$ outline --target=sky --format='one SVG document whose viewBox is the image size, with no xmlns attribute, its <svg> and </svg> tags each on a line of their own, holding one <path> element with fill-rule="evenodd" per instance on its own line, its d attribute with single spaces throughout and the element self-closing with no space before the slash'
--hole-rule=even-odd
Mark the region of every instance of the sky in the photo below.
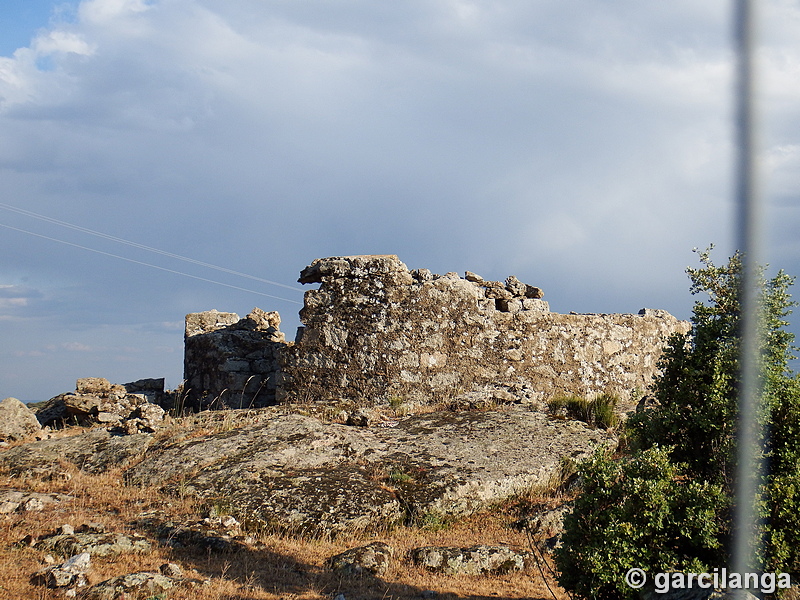
<svg viewBox="0 0 800 600">
<path fill-rule="evenodd" d="M 731 3 L 716 0 L 659 2 L 632 0 L 225 0 L 10 0 L 0 8 L 0 394 L 34 402 L 74 389 L 75 378 L 97 376 L 119 383 L 162 376 L 170 389 L 182 382 L 183 315 L 213 308 L 245 315 L 254 307 L 280 311 L 287 339 L 294 339 L 303 293 L 298 272 L 317 257 L 395 253 L 409 266 L 439 273 L 473 271 L 490 280 L 515 276 L 542 289 L 554 312 L 635 312 L 644 307 L 666 309 L 683 319 L 692 315 L 686 268 L 700 266 L 693 250 L 715 244 L 715 261 L 723 263 L 734 249 Z M 800 275 L 800 8 L 795 0 L 762 1 L 759 63 L 762 187 L 766 208 L 767 262 Z"/>
</svg>

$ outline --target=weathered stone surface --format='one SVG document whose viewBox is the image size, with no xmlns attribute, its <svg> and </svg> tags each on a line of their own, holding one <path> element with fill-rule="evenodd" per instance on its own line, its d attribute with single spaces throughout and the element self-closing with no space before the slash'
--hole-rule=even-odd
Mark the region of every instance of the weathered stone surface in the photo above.
<svg viewBox="0 0 800 600">
<path fill-rule="evenodd" d="M 242 530 L 239 523 L 232 517 L 214 517 L 191 521 L 174 522 L 158 511 L 139 517 L 135 523 L 137 527 L 145 531 L 162 545 L 177 548 L 192 548 L 201 552 L 205 555 L 210 553 L 219 554 L 229 554 L 236 553 L 246 550 L 252 550 L 257 541 L 248 533 Z M 171 577 L 176 576 L 166 573 L 162 569 L 162 573 Z"/>
<path fill-rule="evenodd" d="M 142 535 L 134 535 L 130 536 L 119 533 L 109 533 L 93 531 L 90 527 L 84 527 L 82 531 L 70 533 L 56 533 L 52 535 L 45 536 L 33 545 L 38 549 L 51 552 L 63 556 L 72 556 L 76 554 L 85 553 L 97 557 L 108 557 L 132 553 L 146 553 L 151 551 L 152 546 Z"/>
<path fill-rule="evenodd" d="M 61 460 L 74 464 L 88 473 L 99 473 L 113 467 L 124 466 L 145 452 L 152 439 L 150 434 L 140 434 L 125 436 L 116 435 L 102 429 L 98 429 L 70 437 L 42 440 L 15 447 L 0 453 L 0 465 L 8 469 L 15 476 L 59 477 L 63 470 L 58 466 Z"/>
<path fill-rule="evenodd" d="M 183 577 L 183 572 L 179 564 L 173 563 L 165 563 L 160 566 L 159 570 L 161 574 L 172 579 L 179 579 Z"/>
<path fill-rule="evenodd" d="M 412 560 L 417 564 L 435 572 L 451 575 L 463 574 L 470 575 L 499 574 L 515 571 L 525 570 L 531 556 L 528 551 L 517 551 L 505 546 L 491 546 L 479 545 L 467 548 L 459 548 L 431 546 L 413 549 L 411 553 Z"/>
<path fill-rule="evenodd" d="M 37 511 L 41 510 L 48 505 L 56 505 L 72 499 L 70 496 L 59 494 L 48 494 L 23 491 L 12 489 L 0 489 L 0 514 L 7 514 L 15 512 Z"/>
<path fill-rule="evenodd" d="M 234 313 L 221 313 L 216 310 L 186 315 L 184 374 L 185 383 L 182 408 L 246 408 L 263 406 L 274 402 L 278 367 L 278 354 L 285 345 L 284 335 L 279 331 L 280 317 L 277 312 L 267 312 L 255 307 L 243 320 Z"/>
<path fill-rule="evenodd" d="M 82 600 L 117 600 L 121 598 L 146 598 L 160 594 L 175 587 L 176 582 L 172 579 L 159 573 L 145 572 L 138 572 L 112 578 L 90 587 L 81 596 Z"/>
<path fill-rule="evenodd" d="M 559 471 L 563 457 L 577 460 L 588 455 L 599 445 L 616 444 L 611 434 L 590 429 L 582 423 L 551 419 L 546 415 L 518 407 L 502 411 L 461 413 L 441 412 L 403 418 L 392 428 L 360 428 L 324 423 L 311 417 L 294 414 L 275 416 L 263 422 L 199 438 L 177 441 L 167 439 L 149 449 L 145 459 L 127 472 L 130 483 L 163 485 L 178 492 L 226 500 L 239 520 L 264 524 L 311 535 L 330 535 L 351 530 L 375 529 L 401 522 L 418 522 L 432 515 L 445 519 L 471 514 L 534 486 L 548 484 Z"/>
<path fill-rule="evenodd" d="M 444 402 L 483 385 L 500 381 L 524 382 L 538 391 L 541 400 L 560 394 L 592 395 L 607 392 L 623 396 L 619 411 L 628 411 L 640 398 L 627 398 L 633 390 L 648 388 L 665 340 L 671 333 L 689 330 L 689 323 L 679 321 L 664 311 L 645 310 L 641 314 L 587 315 L 550 313 L 541 290 L 511 277 L 504 282 L 487 281 L 471 272 L 465 280 L 452 273 L 437 277 L 424 270 L 410 271 L 395 255 L 336 257 L 316 260 L 301 273 L 300 283 L 321 283 L 319 289 L 306 292 L 296 344 L 282 349 L 277 399 L 346 400 L 362 405 L 388 403 L 394 400 L 427 404 Z"/>
<path fill-rule="evenodd" d="M 68 587 L 72 586 L 77 587 L 82 587 L 87 585 L 87 580 L 85 575 L 91 567 L 91 557 L 89 553 L 84 552 L 73 556 L 61 564 L 48 567 L 34 574 L 33 579 L 53 588 Z"/>
<path fill-rule="evenodd" d="M 128 394 L 140 394 L 144 395 L 148 403 L 153 404 L 160 405 L 164 402 L 165 390 L 165 382 L 164 378 L 147 378 L 123 384 Z"/>
<path fill-rule="evenodd" d="M 367 573 L 380 576 L 388 570 L 394 551 L 389 545 L 383 542 L 374 542 L 367 545 L 353 548 L 329 558 L 326 564 L 330 569 L 352 575 L 361 575 Z"/>
<path fill-rule="evenodd" d="M 26 405 L 16 398 L 10 397 L 0 401 L 0 440 L 20 440 L 35 434 L 42 429 L 35 415 Z"/>
</svg>

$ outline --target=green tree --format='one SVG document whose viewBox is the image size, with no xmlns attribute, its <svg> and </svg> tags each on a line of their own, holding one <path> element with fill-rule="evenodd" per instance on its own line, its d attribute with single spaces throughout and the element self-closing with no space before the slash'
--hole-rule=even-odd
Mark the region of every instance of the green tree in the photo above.
<svg viewBox="0 0 800 600">
<path fill-rule="evenodd" d="M 562 585 L 585 597 L 625 598 L 633 596 L 622 580 L 627 568 L 638 567 L 653 572 L 720 567 L 726 565 L 731 531 L 731 503 L 736 452 L 736 417 L 740 337 L 740 291 L 743 258 L 737 253 L 722 267 L 712 264 L 710 249 L 699 253 L 702 268 L 688 270 L 692 294 L 708 294 L 708 300 L 695 302 L 690 333 L 671 337 L 666 347 L 652 391 L 658 407 L 632 415 L 627 424 L 632 455 L 616 462 L 601 456 L 583 466 L 584 491 L 565 523 L 564 543 L 555 558 L 562 573 Z M 782 271 L 769 280 L 760 272 L 761 387 L 761 421 L 771 436 L 762 440 L 763 457 L 770 467 L 761 485 L 759 512 L 764 518 L 764 568 L 792 572 L 800 566 L 800 383 L 789 367 L 793 337 L 785 328 L 793 304 L 788 290 L 793 280 Z M 590 527 L 600 519 L 608 521 L 605 530 Z M 604 552 L 593 554 L 601 543 Z M 659 465 L 647 472 L 646 465 Z"/>
</svg>

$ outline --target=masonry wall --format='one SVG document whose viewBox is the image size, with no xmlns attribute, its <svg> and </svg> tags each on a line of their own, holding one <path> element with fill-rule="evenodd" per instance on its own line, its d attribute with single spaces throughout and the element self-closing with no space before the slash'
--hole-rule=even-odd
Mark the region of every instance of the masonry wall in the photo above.
<svg viewBox="0 0 800 600">
<path fill-rule="evenodd" d="M 689 331 L 689 322 L 680 321 L 662 310 L 643 310 L 638 314 L 552 314 L 539 289 L 511 277 L 504 282 L 485 281 L 470 272 L 463 279 L 453 272 L 439 277 L 424 269 L 411 271 L 395 255 L 320 258 L 301 272 L 300 283 L 320 283 L 320 288 L 308 291 L 300 314 L 303 324 L 295 344 L 281 349 L 278 399 L 290 401 L 344 399 L 373 404 L 402 400 L 426 403 L 444 401 L 482 385 L 503 382 L 526 382 L 544 398 L 561 393 L 593 394 L 611 392 L 627 398 L 648 388 L 665 340 L 671 333 Z"/>
<path fill-rule="evenodd" d="M 256 308 L 242 320 L 236 313 L 221 312 L 214 310 L 186 315 L 185 328 L 184 382 L 182 401 L 184 407 L 193 409 L 230 407 L 235 408 L 259 407 L 274 403 L 280 352 L 286 346 L 283 333 L 279 332 L 280 317 L 277 312 L 266 312 Z"/>
</svg>

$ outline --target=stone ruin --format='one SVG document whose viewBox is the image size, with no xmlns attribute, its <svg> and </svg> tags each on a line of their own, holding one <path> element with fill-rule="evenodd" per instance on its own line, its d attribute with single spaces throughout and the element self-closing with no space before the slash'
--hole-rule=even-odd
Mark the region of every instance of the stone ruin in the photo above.
<svg viewBox="0 0 800 600">
<path fill-rule="evenodd" d="M 236 313 L 220 312 L 215 310 L 187 315 L 185 323 L 184 386 L 182 401 L 185 406 L 196 408 L 219 407 L 243 408 L 273 404 L 276 396 L 277 376 L 280 369 L 278 361 L 281 350 L 287 346 L 283 333 L 279 331 L 280 317 L 277 312 L 266 312 L 256 308 L 242 320 Z"/>
<path fill-rule="evenodd" d="M 284 341 L 278 313 L 256 309 L 242 320 L 234 313 L 211 311 L 186 316 L 184 389 L 185 405 L 193 408 L 262 406 L 279 402 L 346 401 L 361 406 L 402 403 L 433 404 L 449 401 L 474 391 L 500 385 L 530 389 L 541 400 L 566 393 L 589 397 L 602 393 L 617 394 L 629 408 L 648 388 L 667 337 L 676 332 L 687 333 L 691 325 L 662 310 L 643 309 L 637 314 L 560 314 L 551 312 L 541 290 L 511 276 L 504 282 L 486 281 L 474 273 L 436 275 L 425 269 L 410 270 L 394 254 L 320 258 L 302 271 L 298 282 L 320 286 L 306 292 L 295 343 Z"/>
</svg>

